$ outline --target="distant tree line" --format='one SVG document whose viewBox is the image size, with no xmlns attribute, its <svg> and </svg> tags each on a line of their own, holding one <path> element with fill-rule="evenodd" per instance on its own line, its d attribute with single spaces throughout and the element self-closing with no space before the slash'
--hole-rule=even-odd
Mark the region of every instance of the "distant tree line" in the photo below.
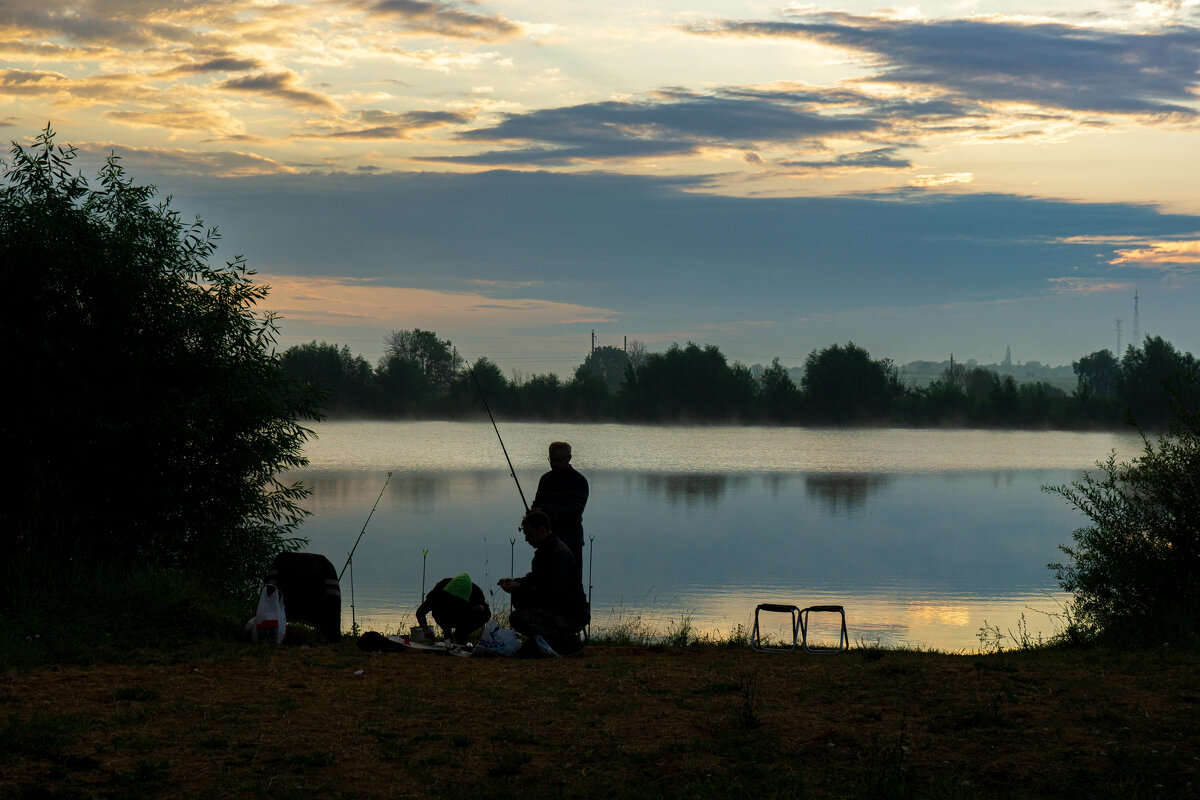
<svg viewBox="0 0 1200 800">
<path fill-rule="evenodd" d="M 1099 350 L 1071 364 L 1079 382 L 1071 394 L 1043 381 L 1022 383 L 985 368 L 954 365 L 925 387 L 906 385 L 891 359 L 873 359 L 865 349 L 849 342 L 811 351 L 797 383 L 777 359 L 761 371 L 728 360 L 715 345 L 675 344 L 662 353 L 647 353 L 639 342 L 628 350 L 599 346 L 565 380 L 552 373 L 507 377 L 485 357 L 468 366 L 450 341 L 439 339 L 435 332 L 415 329 L 391 332 L 385 340 L 385 352 L 375 367 L 343 345 L 313 342 L 290 348 L 280 356 L 286 376 L 322 390 L 327 413 L 334 417 L 429 418 L 458 419 L 482 414 L 481 390 L 494 413 L 513 419 L 597 421 L 787 424 L 1092 428 L 1119 427 L 1131 422 L 1153 429 L 1166 419 L 1166 385 L 1177 375 L 1197 375 L 1197 360 L 1160 337 L 1147 336 L 1140 348 L 1130 345 L 1120 360 L 1109 350 Z"/>
</svg>

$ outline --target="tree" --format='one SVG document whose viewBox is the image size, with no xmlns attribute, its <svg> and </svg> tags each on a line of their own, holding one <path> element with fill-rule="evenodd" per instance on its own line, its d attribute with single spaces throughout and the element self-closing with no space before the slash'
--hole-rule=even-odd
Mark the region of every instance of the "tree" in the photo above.
<svg viewBox="0 0 1200 800">
<path fill-rule="evenodd" d="M 872 360 L 866 350 L 850 342 L 845 346 L 833 345 L 820 351 L 813 350 L 806 359 L 802 387 L 806 401 L 817 419 L 840 423 L 854 422 L 880 418 L 885 412 L 892 392 L 886 363 Z"/>
<path fill-rule="evenodd" d="M 632 417 L 657 420 L 688 420 L 701 421 L 724 420 L 748 415 L 755 392 L 755 382 L 749 369 L 739 364 L 729 365 L 725 357 L 715 345 L 700 346 L 690 341 L 684 348 L 675 343 L 664 353 L 657 353 L 647 356 L 640 365 L 628 371 L 618 399 Z"/>
<path fill-rule="evenodd" d="M 184 224 L 166 204 L 152 205 L 154 187 L 133 185 L 114 156 L 107 159 L 94 190 L 72 170 L 73 148 L 56 147 L 49 125 L 28 151 L 14 142 L 0 195 L 0 261 L 9 300 L 0 321 L 6 374 L 19 377 L 23 390 L 10 392 L 11 406 L 0 425 L 0 440 L 13 474 L 0 523 L 6 541 L 2 605 L 26 603 L 71 587 L 70 582 L 110 564 L 197 575 L 219 591 L 235 594 L 258 582 L 274 554 L 298 544 L 293 531 L 305 513 L 298 504 L 307 493 L 298 483 L 283 484 L 276 475 L 306 463 L 301 449 L 310 432 L 299 421 L 320 416 L 313 391 L 285 377 L 274 349 L 275 320 L 254 310 L 267 293 L 239 257 L 223 266 L 209 265 L 218 236 L 199 222 Z"/>
<path fill-rule="evenodd" d="M 1181 353 L 1169 342 L 1160 337 L 1152 337 L 1147 335 L 1140 350 L 1130 345 L 1122 359 L 1117 391 L 1120 398 L 1127 406 L 1134 422 L 1143 429 L 1154 429 L 1163 424 L 1168 415 L 1168 398 L 1166 382 L 1181 374 L 1195 376 L 1198 371 L 1197 362 L 1190 353 Z"/>
<path fill-rule="evenodd" d="M 461 371 L 455 380 L 449 398 L 449 409 L 459 415 L 469 417 L 487 414 L 489 409 L 495 416 L 509 413 L 513 404 L 513 387 L 505 378 L 499 367 L 485 357 L 480 356 L 468 369 Z M 482 399 L 486 398 L 486 407 Z"/>
<path fill-rule="evenodd" d="M 385 349 L 380 365 L 394 358 L 414 363 L 435 391 L 446 391 L 465 362 L 449 340 L 439 340 L 434 332 L 417 329 L 392 331 L 385 337 Z"/>
<path fill-rule="evenodd" d="M 758 394 L 760 406 L 768 419 L 779 422 L 791 421 L 797 416 L 800 403 L 800 393 L 788 373 L 787 369 L 782 366 L 777 356 L 768 368 L 764 369 L 758 381 Z"/>
<path fill-rule="evenodd" d="M 363 413 L 369 409 L 373 370 L 365 359 L 352 353 L 347 345 L 339 349 L 336 344 L 318 343 L 314 341 L 289 348 L 281 354 L 280 360 L 283 373 L 287 378 L 308 383 L 323 393 L 323 406 L 331 413 Z"/>
<path fill-rule="evenodd" d="M 1113 634 L 1122 637 L 1153 637 L 1149 641 L 1175 641 L 1198 634 L 1197 615 L 1200 611 L 1200 385 L 1194 376 L 1181 375 L 1170 394 L 1172 413 L 1166 430 L 1155 441 L 1143 436 L 1143 454 L 1129 464 L 1115 462 L 1115 454 L 1099 465 L 1100 474 L 1087 474 L 1074 484 L 1042 487 L 1046 491 L 1062 496 L 1091 520 L 1091 524 L 1073 532 L 1074 546 L 1061 546 L 1069 561 L 1050 565 L 1063 589 L 1073 595 L 1071 609 L 1077 632 Z"/>
<path fill-rule="evenodd" d="M 1108 397 L 1116 394 L 1120 372 L 1120 365 L 1113 353 L 1106 348 L 1083 357 L 1078 362 L 1072 362 L 1072 368 L 1077 378 L 1076 396 L 1085 400 L 1100 397 Z"/>
</svg>

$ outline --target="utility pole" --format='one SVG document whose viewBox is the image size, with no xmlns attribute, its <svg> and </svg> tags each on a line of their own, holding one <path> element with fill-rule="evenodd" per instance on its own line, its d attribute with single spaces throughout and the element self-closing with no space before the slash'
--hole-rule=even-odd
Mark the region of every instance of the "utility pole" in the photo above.
<svg viewBox="0 0 1200 800">
<path fill-rule="evenodd" d="M 628 338 L 626 334 L 623 338 L 624 343 L 623 348 L 627 356 L 628 348 Z"/>
<path fill-rule="evenodd" d="M 591 346 L 590 355 L 594 356 L 595 346 L 595 332 L 592 328 L 591 335 Z"/>
<path fill-rule="evenodd" d="M 1139 298 L 1138 293 L 1135 288 L 1134 303 L 1133 330 L 1132 335 L 1132 341 L 1137 348 L 1141 343 L 1139 325 L 1139 313 L 1138 306 Z"/>
</svg>

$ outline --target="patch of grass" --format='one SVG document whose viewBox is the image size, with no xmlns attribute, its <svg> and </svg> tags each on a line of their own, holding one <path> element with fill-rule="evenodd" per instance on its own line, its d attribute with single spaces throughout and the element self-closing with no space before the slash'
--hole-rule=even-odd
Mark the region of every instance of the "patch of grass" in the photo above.
<svg viewBox="0 0 1200 800">
<path fill-rule="evenodd" d="M 83 727 L 82 721 L 70 716 L 46 716 L 35 714 L 28 719 L 21 719 L 14 715 L 9 715 L 7 724 L 0 732 L 0 761 L 15 755 L 21 755 L 37 758 L 58 759 L 63 750 L 75 742 L 77 732 Z"/>
<path fill-rule="evenodd" d="M 716 695 L 739 692 L 743 689 L 743 684 L 738 681 L 721 681 L 708 684 L 693 690 L 693 694 L 700 695 Z"/>
<path fill-rule="evenodd" d="M 113 777 L 114 783 L 128 790 L 137 790 L 136 793 L 125 792 L 124 797 L 136 797 L 141 796 L 141 791 L 154 789 L 166 781 L 169 776 L 169 762 L 165 760 L 160 762 L 148 759 L 141 759 L 132 769 L 116 773 Z"/>
<path fill-rule="evenodd" d="M 145 702 L 158 699 L 159 695 L 157 691 L 135 685 L 118 689 L 114 694 L 114 700 L 118 702 L 126 701 L 139 702 Z"/>
<path fill-rule="evenodd" d="M 501 778 L 517 776 L 520 772 L 521 768 L 531 761 L 531 756 L 525 753 L 515 752 L 506 755 L 488 769 L 487 773 L 488 777 L 497 778 Z"/>
<path fill-rule="evenodd" d="M 35 598 L 19 598 L 20 604 L 0 617 L 0 670 L 23 669 L 49 664 L 125 663 L 145 658 L 151 646 L 156 653 L 167 653 L 205 639 L 234 640 L 241 638 L 245 601 L 239 598 L 217 597 L 206 582 L 182 572 L 90 563 L 63 570 L 60 590 Z M 153 643 L 147 641 L 146 631 L 156 631 Z"/>
<path fill-rule="evenodd" d="M 494 741 L 502 741 L 512 745 L 539 746 L 542 744 L 542 740 L 536 736 L 530 734 L 528 730 L 509 727 L 502 727 L 493 732 L 490 738 Z"/>
<path fill-rule="evenodd" d="M 742 728 L 751 729 L 759 727 L 762 723 L 758 713 L 758 699 L 759 677 L 758 672 L 747 672 L 741 677 L 739 684 L 743 700 L 738 721 Z"/>
<path fill-rule="evenodd" d="M 210 750 L 226 750 L 230 749 L 230 741 L 227 737 L 216 736 L 198 740 L 194 744 L 195 748 Z"/>
<path fill-rule="evenodd" d="M 292 767 L 307 768 L 312 767 L 317 768 L 321 768 L 333 766 L 336 760 L 335 756 L 331 753 L 327 753 L 314 751 L 314 752 L 293 755 L 284 759 L 284 763 Z"/>
</svg>

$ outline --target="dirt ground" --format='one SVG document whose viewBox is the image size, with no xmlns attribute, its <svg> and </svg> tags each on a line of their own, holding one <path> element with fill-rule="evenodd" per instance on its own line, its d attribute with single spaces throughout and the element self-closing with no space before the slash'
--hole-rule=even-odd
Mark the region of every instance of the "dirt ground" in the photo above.
<svg viewBox="0 0 1200 800">
<path fill-rule="evenodd" d="M 415 653 L 364 653 L 348 643 L 310 647 L 202 645 L 175 654 L 146 654 L 133 664 L 46 667 L 0 675 L 0 798 L 133 797 L 468 797 L 514 795 L 529 797 L 1200 797 L 1200 655 L 1169 652 L 1031 651 L 982 656 L 865 649 L 831 656 L 762 654 L 742 649 L 591 646 L 577 657 L 543 660 L 461 658 Z"/>
</svg>

